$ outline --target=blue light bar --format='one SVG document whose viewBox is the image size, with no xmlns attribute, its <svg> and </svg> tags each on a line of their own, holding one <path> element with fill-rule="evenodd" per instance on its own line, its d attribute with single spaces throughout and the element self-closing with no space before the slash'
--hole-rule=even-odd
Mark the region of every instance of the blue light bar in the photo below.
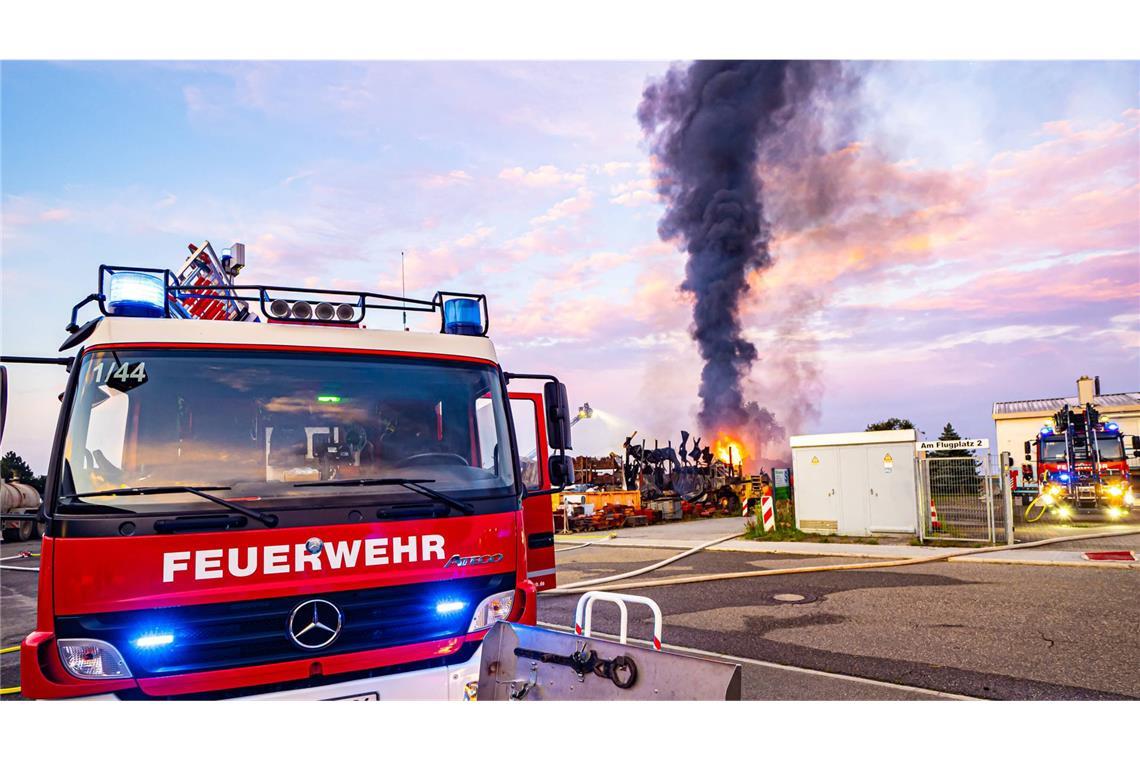
<svg viewBox="0 0 1140 760">
<path fill-rule="evenodd" d="M 436 609 L 437 614 L 444 615 L 449 614 L 463 610 L 467 606 L 466 602 L 454 600 L 446 600 L 437 603 L 435 610 Z"/>
<path fill-rule="evenodd" d="M 1108 422 L 1105 426 L 1107 430 L 1112 431 L 1117 431 L 1119 428 L 1118 424 L 1114 422 Z"/>
<path fill-rule="evenodd" d="M 448 334 L 478 336 L 483 335 L 484 330 L 480 305 L 478 299 L 456 297 L 443 302 L 444 322 L 444 332 Z"/>
<path fill-rule="evenodd" d="M 1040 433 L 1044 436 L 1053 434 L 1053 429 L 1047 425 L 1041 428 Z"/>
<path fill-rule="evenodd" d="M 119 271 L 111 274 L 107 298 L 107 312 L 114 316 L 157 318 L 165 316 L 165 283 L 160 277 L 148 273 L 131 271 Z"/>
<path fill-rule="evenodd" d="M 168 645 L 174 642 L 174 638 L 173 634 L 167 633 L 154 633 L 141 636 L 133 641 L 134 646 L 145 649 L 151 649 Z"/>
<path fill-rule="evenodd" d="M 1063 472 L 1058 474 L 1058 479 L 1063 482 L 1068 482 L 1070 478 L 1069 473 Z"/>
</svg>

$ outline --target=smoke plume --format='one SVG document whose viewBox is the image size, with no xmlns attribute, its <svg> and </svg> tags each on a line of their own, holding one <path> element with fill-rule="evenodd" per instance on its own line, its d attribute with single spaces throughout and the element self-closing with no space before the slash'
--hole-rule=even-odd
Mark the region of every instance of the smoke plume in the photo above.
<svg viewBox="0 0 1140 760">
<path fill-rule="evenodd" d="M 648 84 L 637 113 L 652 155 L 658 190 L 668 207 L 658 227 L 662 240 L 681 239 L 689 253 L 682 289 L 694 296 L 692 334 L 704 363 L 701 375 L 699 423 L 706 436 L 728 431 L 743 437 L 753 451 L 762 448 L 767 458 L 785 446 L 786 432 L 769 409 L 745 397 L 745 383 L 758 356 L 756 346 L 744 336 L 740 317 L 742 301 L 749 292 L 748 276 L 771 266 L 769 223 L 765 214 L 760 167 L 775 163 L 794 166 L 805 164 L 805 157 L 822 150 L 823 130 L 811 116 L 825 102 L 852 83 L 838 62 L 781 61 L 698 61 L 684 69 L 673 67 L 661 80 Z M 766 370 L 779 372 L 788 366 L 787 383 L 815 373 L 814 367 L 799 361 L 765 364 Z M 794 409 L 806 403 L 809 414 L 812 402 L 788 388 Z M 782 309 L 794 318 L 795 309 Z M 777 333 L 787 326 L 775 325 Z"/>
</svg>

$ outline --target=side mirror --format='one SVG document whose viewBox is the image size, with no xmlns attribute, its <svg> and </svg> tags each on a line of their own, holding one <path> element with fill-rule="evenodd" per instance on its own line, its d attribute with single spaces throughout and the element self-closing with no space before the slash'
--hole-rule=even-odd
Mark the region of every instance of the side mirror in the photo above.
<svg viewBox="0 0 1140 760">
<path fill-rule="evenodd" d="M 549 457 L 548 464 L 549 475 L 552 488 L 563 488 L 574 484 L 574 472 L 573 459 L 567 455 L 554 454 Z"/>
<path fill-rule="evenodd" d="M 5 366 L 0 365 L 0 442 L 3 438 L 4 427 L 6 420 L 7 396 L 8 385 L 7 380 L 7 371 Z"/>
<path fill-rule="evenodd" d="M 545 414 L 546 418 L 548 444 L 550 448 L 562 451 L 572 448 L 571 441 L 571 419 L 566 388 L 562 382 L 550 381 L 545 384 L 544 389 Z M 572 481 L 572 466 L 571 468 L 571 483 Z M 552 456 L 551 462 L 555 461 Z"/>
<path fill-rule="evenodd" d="M 1024 452 L 1027 458 L 1031 456 L 1031 452 L 1032 444 L 1029 440 L 1024 443 Z"/>
<path fill-rule="evenodd" d="M 1140 435 L 1133 435 L 1131 438 L 1132 448 L 1135 449 L 1140 449 Z"/>
</svg>

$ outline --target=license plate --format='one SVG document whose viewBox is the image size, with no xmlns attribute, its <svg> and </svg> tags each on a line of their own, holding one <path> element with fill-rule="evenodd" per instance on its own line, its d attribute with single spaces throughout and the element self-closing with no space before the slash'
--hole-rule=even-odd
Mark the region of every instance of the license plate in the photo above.
<svg viewBox="0 0 1140 760">
<path fill-rule="evenodd" d="M 360 694 L 335 698 L 327 701 L 379 701 L 379 694 L 376 692 L 369 692 Z"/>
</svg>

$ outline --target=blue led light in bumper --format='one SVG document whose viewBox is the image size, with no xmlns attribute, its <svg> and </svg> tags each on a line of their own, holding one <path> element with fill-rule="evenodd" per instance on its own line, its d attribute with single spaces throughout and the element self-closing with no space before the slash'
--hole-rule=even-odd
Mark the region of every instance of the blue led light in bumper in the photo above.
<svg viewBox="0 0 1140 760">
<path fill-rule="evenodd" d="M 128 271 L 120 271 L 111 275 L 107 303 L 107 311 L 114 316 L 149 317 L 163 317 L 165 313 L 165 286 L 162 278 L 148 273 Z"/>
<path fill-rule="evenodd" d="M 483 334 L 482 314 L 478 299 L 457 297 L 444 302 L 443 306 L 444 316 L 444 332 L 449 334 L 478 336 Z"/>
<path fill-rule="evenodd" d="M 137 638 L 132 642 L 136 647 L 144 649 L 152 649 L 169 645 L 175 640 L 173 634 L 167 633 L 150 633 Z"/>
<path fill-rule="evenodd" d="M 1058 479 L 1064 482 L 1068 482 L 1070 478 L 1069 474 L 1064 472 L 1058 473 Z"/>
<path fill-rule="evenodd" d="M 467 606 L 466 602 L 454 600 L 445 600 L 437 603 L 435 609 L 437 614 L 444 615 L 461 611 Z"/>
</svg>

